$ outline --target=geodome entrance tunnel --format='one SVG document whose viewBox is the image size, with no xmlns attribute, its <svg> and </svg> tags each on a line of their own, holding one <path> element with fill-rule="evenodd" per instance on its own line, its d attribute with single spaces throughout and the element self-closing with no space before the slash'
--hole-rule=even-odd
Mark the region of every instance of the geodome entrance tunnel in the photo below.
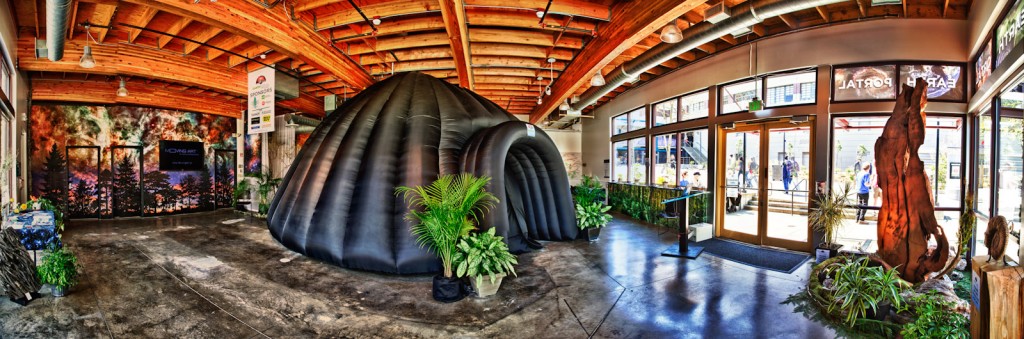
<svg viewBox="0 0 1024 339">
<path fill-rule="evenodd" d="M 520 121 L 493 103 L 471 92 L 421 73 L 405 73 L 395 75 L 368 88 L 326 117 L 312 134 L 283 179 L 268 211 L 268 224 L 272 235 L 286 247 L 310 257 L 347 268 L 401 274 L 412 274 L 438 271 L 441 265 L 434 254 L 419 246 L 410 231 L 412 223 L 404 218 L 408 208 L 403 198 L 395 195 L 395 187 L 427 185 L 440 175 L 465 172 L 492 177 L 488 190 L 501 201 L 483 217 L 481 228 L 495 227 L 514 252 L 526 251 L 528 240 L 573 240 L 578 233 L 567 174 L 556 146 L 544 132 Z"/>
</svg>

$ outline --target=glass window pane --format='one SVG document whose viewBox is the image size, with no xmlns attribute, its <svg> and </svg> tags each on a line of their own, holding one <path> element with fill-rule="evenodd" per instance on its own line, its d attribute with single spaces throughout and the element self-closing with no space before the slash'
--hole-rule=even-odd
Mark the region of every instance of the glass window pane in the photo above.
<svg viewBox="0 0 1024 339">
<path fill-rule="evenodd" d="M 680 115 L 679 120 L 682 121 L 708 117 L 708 107 L 709 95 L 707 90 L 700 92 L 685 96 L 680 99 Z"/>
<path fill-rule="evenodd" d="M 770 107 L 791 105 L 815 103 L 816 72 L 808 72 L 802 73 L 767 77 L 766 82 L 766 96 L 765 101 L 766 107 Z"/>
<path fill-rule="evenodd" d="M 982 215 L 987 216 L 991 213 L 991 200 L 990 202 L 992 183 L 991 173 L 992 151 L 992 144 L 993 132 L 991 128 L 992 119 L 990 114 L 986 112 L 979 117 L 978 133 L 977 166 L 977 174 L 976 183 L 977 187 L 976 206 L 977 212 Z"/>
<path fill-rule="evenodd" d="M 1021 118 L 1003 116 L 999 120 L 999 158 L 996 166 L 998 187 L 996 193 L 997 201 L 995 214 L 1003 216 L 1012 224 L 1020 224 L 1021 195 L 1022 197 L 1021 182 L 1024 173 L 1022 153 L 1022 146 L 1024 142 L 1022 120 Z"/>
<path fill-rule="evenodd" d="M 654 126 L 666 125 L 677 121 L 677 99 L 673 99 L 653 105 L 653 112 L 655 119 Z"/>
<path fill-rule="evenodd" d="M 628 131 L 628 118 L 629 120 L 628 114 L 623 114 L 613 118 L 613 131 L 612 135 L 616 135 L 624 133 Z"/>
<path fill-rule="evenodd" d="M 647 184 L 647 175 L 648 164 L 647 157 L 646 138 L 638 138 L 629 140 L 630 156 L 630 177 L 633 184 Z"/>
<path fill-rule="evenodd" d="M 654 158 L 654 172 L 655 184 L 662 186 L 676 187 L 676 179 L 676 172 L 677 162 L 676 158 L 677 142 L 677 134 L 672 134 L 660 135 L 654 137 L 654 145 L 655 149 Z"/>
<path fill-rule="evenodd" d="M 628 156 L 627 141 L 621 141 L 613 143 L 614 163 L 612 169 L 613 171 L 612 176 L 612 180 L 618 182 L 626 182 L 626 178 L 628 177 Z"/>
<path fill-rule="evenodd" d="M 851 195 L 866 188 L 870 197 L 866 206 L 881 207 L 881 189 L 876 187 L 877 179 L 874 167 L 875 158 L 874 143 L 881 134 L 888 117 L 844 117 L 834 119 L 832 179 L 834 190 L 840 190 L 846 183 L 851 185 Z M 959 170 L 953 170 L 964 164 L 961 157 L 962 137 L 962 118 L 954 117 L 929 117 L 926 122 L 925 141 L 917 152 L 931 181 L 932 193 L 937 207 L 959 207 L 961 199 Z M 869 177 L 862 182 L 865 170 Z"/>
<path fill-rule="evenodd" d="M 680 181 L 687 179 L 690 186 L 696 189 L 706 189 L 707 185 L 708 151 L 707 147 L 708 137 L 708 133 L 706 129 L 689 131 L 680 134 L 679 152 L 680 156 Z M 686 178 L 682 178 L 682 173 L 686 173 Z"/>
<path fill-rule="evenodd" d="M 758 96 L 757 91 L 757 82 L 753 80 L 720 87 L 720 94 L 721 110 L 720 114 L 725 114 L 748 111 L 749 109 L 749 102 L 754 98 Z"/>
<path fill-rule="evenodd" d="M 643 129 L 647 127 L 646 124 L 647 123 L 646 118 L 645 109 L 641 107 L 629 113 L 629 130 L 632 131 Z"/>
</svg>

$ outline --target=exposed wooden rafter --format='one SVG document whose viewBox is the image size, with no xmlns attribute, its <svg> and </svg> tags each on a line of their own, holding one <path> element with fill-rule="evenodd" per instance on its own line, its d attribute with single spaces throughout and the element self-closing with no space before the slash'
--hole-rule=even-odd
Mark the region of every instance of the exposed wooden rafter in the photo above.
<svg viewBox="0 0 1024 339">
<path fill-rule="evenodd" d="M 466 15 L 463 0 L 439 0 L 441 11 L 455 63 L 456 69 L 459 74 L 459 82 L 460 86 L 471 90 L 475 89 L 470 56 L 469 31 L 466 20 Z"/>
</svg>

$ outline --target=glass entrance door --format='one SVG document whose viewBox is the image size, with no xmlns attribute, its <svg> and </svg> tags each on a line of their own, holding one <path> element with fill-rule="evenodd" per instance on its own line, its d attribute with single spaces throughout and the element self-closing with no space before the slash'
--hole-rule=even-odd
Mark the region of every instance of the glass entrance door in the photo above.
<svg viewBox="0 0 1024 339">
<path fill-rule="evenodd" d="M 722 150 L 719 154 L 719 190 L 717 208 L 721 222 L 718 227 L 719 235 L 723 237 L 754 244 L 771 246 L 803 251 L 810 251 L 810 230 L 807 220 L 811 182 L 812 153 L 810 143 L 814 139 L 810 123 L 793 124 L 788 122 L 774 123 L 748 125 L 722 132 Z"/>
</svg>

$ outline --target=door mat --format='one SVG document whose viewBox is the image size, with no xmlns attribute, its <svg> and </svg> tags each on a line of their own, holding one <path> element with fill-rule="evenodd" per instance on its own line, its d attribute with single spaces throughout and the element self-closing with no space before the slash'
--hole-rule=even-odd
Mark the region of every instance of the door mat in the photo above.
<svg viewBox="0 0 1024 339">
<path fill-rule="evenodd" d="M 731 241 L 715 238 L 695 243 L 694 246 L 703 246 L 705 252 L 725 259 L 745 264 L 751 266 L 786 273 L 791 273 L 811 257 L 806 254 L 779 250 L 749 245 Z"/>
</svg>

